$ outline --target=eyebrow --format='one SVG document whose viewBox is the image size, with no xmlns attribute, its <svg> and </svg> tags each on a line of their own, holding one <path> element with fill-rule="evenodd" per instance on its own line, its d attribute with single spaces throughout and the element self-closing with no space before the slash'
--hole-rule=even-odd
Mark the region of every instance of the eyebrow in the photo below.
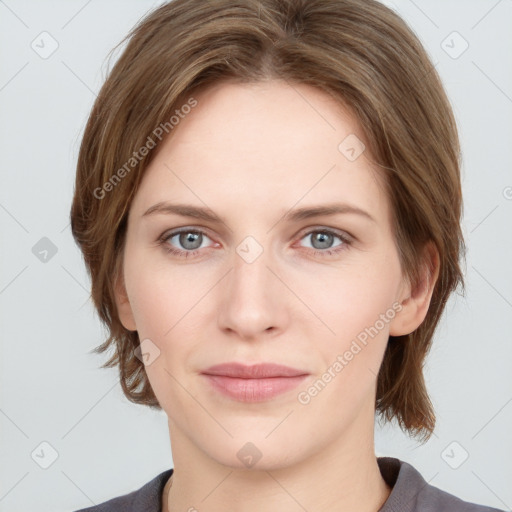
<svg viewBox="0 0 512 512">
<path fill-rule="evenodd" d="M 283 216 L 283 220 L 287 221 L 296 222 L 314 217 L 335 215 L 338 214 L 356 214 L 364 217 L 373 222 L 377 220 L 366 211 L 354 205 L 339 203 L 329 203 L 331 204 L 320 205 L 295 209 L 289 211 Z M 184 204 L 175 204 L 167 202 L 159 202 L 151 207 L 143 213 L 142 217 L 145 217 L 157 214 L 165 214 L 169 215 L 173 214 L 208 221 L 215 223 L 226 223 L 223 219 L 208 208 Z"/>
</svg>

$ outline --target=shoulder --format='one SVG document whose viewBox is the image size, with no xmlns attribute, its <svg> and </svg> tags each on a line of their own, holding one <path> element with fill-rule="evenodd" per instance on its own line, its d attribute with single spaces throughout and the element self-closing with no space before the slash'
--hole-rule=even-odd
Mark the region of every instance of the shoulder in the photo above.
<svg viewBox="0 0 512 512">
<path fill-rule="evenodd" d="M 412 465 L 398 459 L 390 457 L 378 457 L 378 463 L 383 477 L 392 488 L 391 494 L 379 512 L 499 512 L 504 512 L 503 510 L 468 502 L 461 499 L 426 482 L 422 476 Z"/>
<path fill-rule="evenodd" d="M 162 501 L 161 497 L 165 484 L 172 474 L 173 469 L 168 469 L 158 475 L 138 489 L 127 494 L 116 497 L 97 505 L 75 511 L 76 512 L 132 512 L 144 510 L 146 512 L 161 512 Z"/>
</svg>

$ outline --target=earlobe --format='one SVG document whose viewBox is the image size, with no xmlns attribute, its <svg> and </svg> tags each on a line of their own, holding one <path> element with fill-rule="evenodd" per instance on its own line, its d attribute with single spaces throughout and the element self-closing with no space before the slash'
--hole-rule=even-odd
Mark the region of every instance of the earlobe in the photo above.
<svg viewBox="0 0 512 512">
<path fill-rule="evenodd" d="M 401 305 L 401 309 L 390 324 L 390 329 L 389 334 L 392 336 L 399 336 L 409 334 L 418 328 L 426 317 L 430 304 L 433 292 L 439 273 L 439 254 L 434 242 L 428 242 L 425 247 L 423 261 L 420 278 L 414 287 L 409 283 L 405 286 L 399 301 Z"/>
<path fill-rule="evenodd" d="M 137 329 L 126 289 L 123 276 L 121 275 L 116 278 L 114 287 L 115 295 L 115 300 L 119 318 L 123 326 L 130 331 L 136 331 Z"/>
</svg>

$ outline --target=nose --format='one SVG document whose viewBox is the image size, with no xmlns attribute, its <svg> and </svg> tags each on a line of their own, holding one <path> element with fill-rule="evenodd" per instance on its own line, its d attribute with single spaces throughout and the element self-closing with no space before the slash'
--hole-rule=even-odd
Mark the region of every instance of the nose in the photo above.
<svg viewBox="0 0 512 512">
<path fill-rule="evenodd" d="M 257 246 L 253 245 L 246 246 L 240 245 L 233 255 L 233 267 L 224 280 L 218 312 L 218 324 L 220 329 L 245 340 L 253 340 L 270 335 L 274 336 L 285 329 L 289 318 L 286 302 L 289 298 L 286 294 L 286 288 L 276 275 L 276 270 L 268 251 L 264 250 L 256 256 Z"/>
</svg>

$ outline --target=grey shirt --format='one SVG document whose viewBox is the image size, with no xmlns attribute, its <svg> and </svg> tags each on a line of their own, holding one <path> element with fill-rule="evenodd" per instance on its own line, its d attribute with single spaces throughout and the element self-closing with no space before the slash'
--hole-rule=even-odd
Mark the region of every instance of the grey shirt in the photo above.
<svg viewBox="0 0 512 512">
<path fill-rule="evenodd" d="M 460 499 L 427 483 L 418 471 L 411 465 L 398 459 L 390 457 L 378 457 L 377 460 L 382 476 L 392 490 L 387 500 L 378 512 L 506 512 L 502 510 L 467 502 Z M 162 495 L 165 484 L 172 474 L 174 469 L 168 469 L 158 475 L 139 489 L 128 494 L 114 498 L 98 505 L 76 511 L 77 512 L 162 512 Z"/>
</svg>

